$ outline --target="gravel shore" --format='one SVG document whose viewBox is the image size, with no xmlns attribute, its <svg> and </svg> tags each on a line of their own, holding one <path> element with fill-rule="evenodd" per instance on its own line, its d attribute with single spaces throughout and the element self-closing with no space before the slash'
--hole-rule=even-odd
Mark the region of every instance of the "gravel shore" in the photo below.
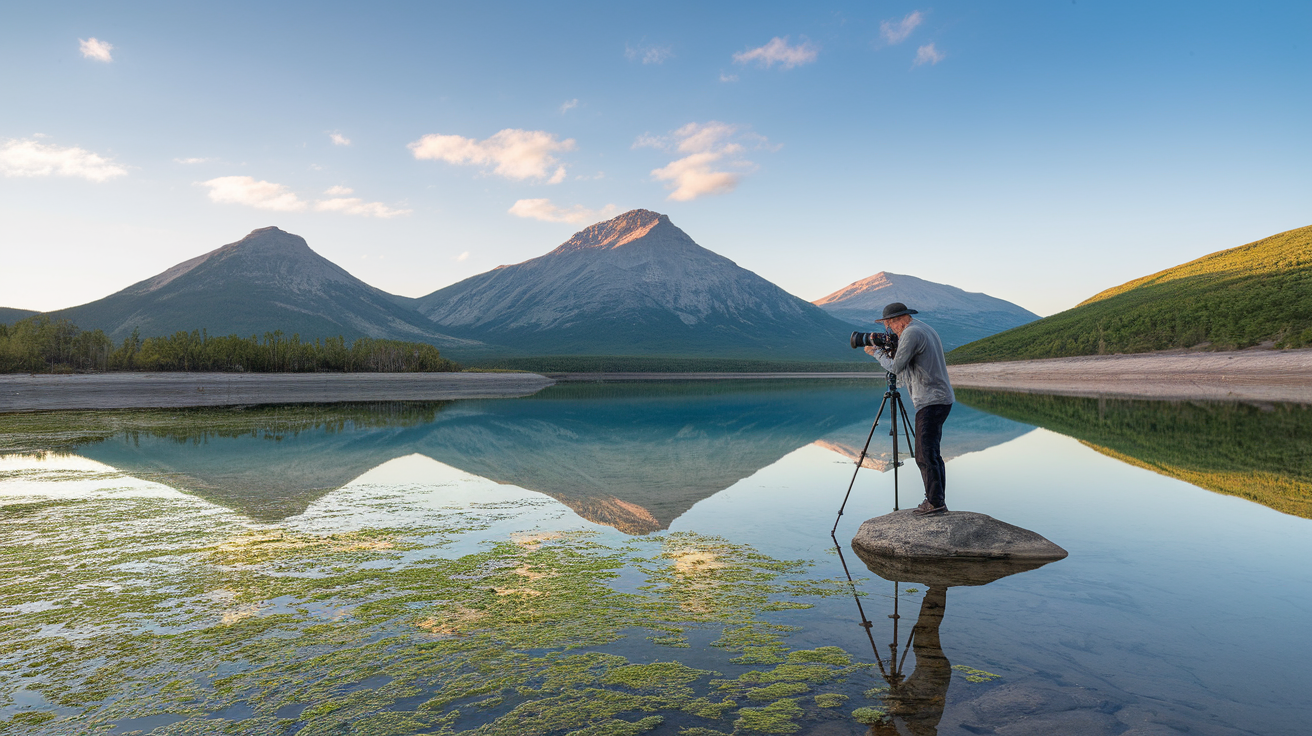
<svg viewBox="0 0 1312 736">
<path fill-rule="evenodd" d="M 1271 350 L 1256 349 L 1234 352 L 1183 352 L 1065 358 L 951 366 L 948 372 L 954 387 L 1004 390 L 1028 393 L 1183 400 L 1228 400 L 1312 403 L 1312 350 Z"/>
<path fill-rule="evenodd" d="M 391 401 L 429 401 L 459 399 L 516 397 L 530 395 L 554 383 L 551 379 L 532 373 L 348 373 L 280 374 L 220 373 L 107 373 L 70 375 L 0 375 L 0 413 L 84 409 L 168 408 L 235 405 Z"/>
</svg>

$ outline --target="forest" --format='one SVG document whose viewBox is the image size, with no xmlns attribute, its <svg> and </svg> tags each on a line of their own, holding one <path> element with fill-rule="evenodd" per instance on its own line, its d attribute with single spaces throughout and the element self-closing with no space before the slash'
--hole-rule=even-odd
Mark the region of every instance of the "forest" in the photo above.
<svg viewBox="0 0 1312 736">
<path fill-rule="evenodd" d="M 131 371 L 268 372 L 437 372 L 461 370 L 461 365 L 442 357 L 436 347 L 423 343 L 361 337 L 349 343 L 341 336 L 311 341 L 277 331 L 243 338 L 236 335 L 210 336 L 204 330 L 180 331 L 172 335 L 141 338 L 138 330 L 117 344 L 100 330 L 84 331 L 68 320 L 54 320 L 42 314 L 7 325 L 0 324 L 0 373 L 53 373 Z"/>
</svg>

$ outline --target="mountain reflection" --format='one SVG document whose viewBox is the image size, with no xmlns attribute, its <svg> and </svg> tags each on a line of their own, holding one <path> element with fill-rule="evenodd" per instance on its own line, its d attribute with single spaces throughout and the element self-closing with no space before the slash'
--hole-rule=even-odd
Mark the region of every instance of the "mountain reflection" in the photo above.
<svg viewBox="0 0 1312 736">
<path fill-rule="evenodd" d="M 882 382 L 860 381 L 752 381 L 689 383 L 563 384 L 527 398 L 459 401 L 437 404 L 324 405 L 153 413 L 135 423 L 131 415 L 119 415 L 119 425 L 81 434 L 71 445 L 72 451 L 134 475 L 152 478 L 258 519 L 275 520 L 302 512 L 317 499 L 393 458 L 417 453 L 470 474 L 552 496 L 587 519 L 636 535 L 664 529 L 694 504 L 756 473 L 797 449 L 820 441 L 835 449 L 863 443 L 883 390 Z M 944 449 L 949 457 L 1004 442 L 1032 428 L 959 406 L 949 420 Z M 877 460 L 889 440 L 879 432 L 871 449 Z"/>
<path fill-rule="evenodd" d="M 1291 515 L 1312 518 L 1312 453 L 1308 450 L 1312 431 L 1312 406 L 1293 404 L 1250 404 L 1234 402 L 1193 402 L 1054 396 L 962 389 L 957 391 L 958 401 L 1008 419 L 1040 426 L 1074 438 L 1102 454 L 1223 494 L 1241 497 Z"/>
</svg>

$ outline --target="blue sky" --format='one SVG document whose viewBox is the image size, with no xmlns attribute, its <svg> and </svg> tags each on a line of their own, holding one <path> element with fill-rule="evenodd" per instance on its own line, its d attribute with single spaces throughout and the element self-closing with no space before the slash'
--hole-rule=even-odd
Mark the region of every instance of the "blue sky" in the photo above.
<svg viewBox="0 0 1312 736">
<path fill-rule="evenodd" d="M 1066 309 L 1106 287 L 1312 221 L 1312 6 L 1307 3 L 1078 2 L 942 3 L 434 3 L 10 4 L 0 37 L 0 305 L 49 310 L 91 301 L 270 224 L 303 235 L 312 247 L 373 286 L 415 297 L 491 268 L 540 255 L 607 213 L 641 207 L 664 212 L 700 243 L 810 301 L 884 269 L 1003 297 L 1044 315 Z"/>
</svg>

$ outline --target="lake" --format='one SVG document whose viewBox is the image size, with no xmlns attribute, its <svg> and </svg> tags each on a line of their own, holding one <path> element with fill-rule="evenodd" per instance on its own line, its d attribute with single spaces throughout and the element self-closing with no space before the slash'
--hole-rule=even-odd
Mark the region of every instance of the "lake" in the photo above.
<svg viewBox="0 0 1312 736">
<path fill-rule="evenodd" d="M 1312 572 L 1312 407 L 1087 399 L 962 390 L 944 430 L 949 508 L 981 512 L 1040 533 L 1068 550 L 1070 557 L 1035 569 L 956 579 L 885 580 L 847 547 L 860 521 L 894 509 L 894 475 L 888 433 L 878 430 L 833 542 L 829 533 L 884 390 L 881 380 L 562 384 L 521 399 L 0 415 L 0 630 L 0 733 L 293 734 L 367 733 L 590 734 L 1304 734 L 1312 720 Z M 919 503 L 922 488 L 913 461 L 904 457 L 897 499 L 903 509 Z"/>
</svg>

